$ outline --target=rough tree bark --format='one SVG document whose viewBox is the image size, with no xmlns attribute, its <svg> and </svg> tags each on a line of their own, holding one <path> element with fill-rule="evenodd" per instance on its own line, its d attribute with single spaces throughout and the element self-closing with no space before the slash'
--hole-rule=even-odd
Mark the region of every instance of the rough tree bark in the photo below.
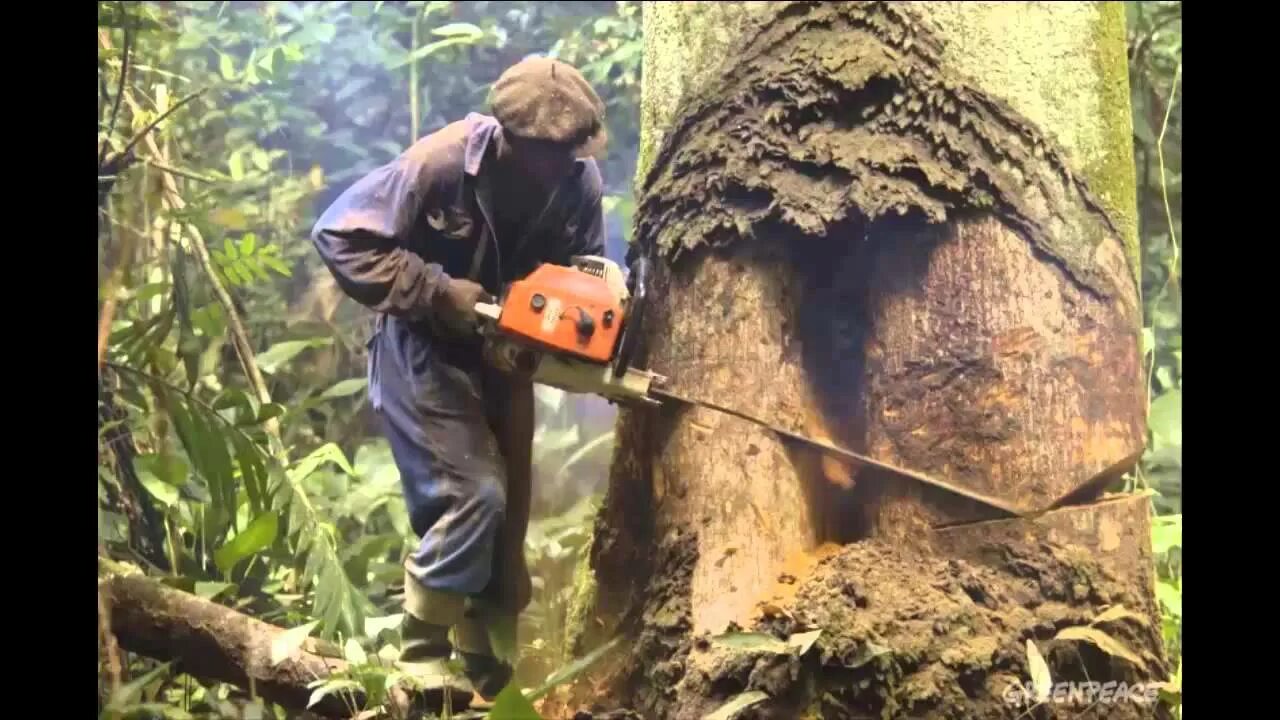
<svg viewBox="0 0 1280 720">
<path fill-rule="evenodd" d="M 645 360 L 682 395 L 710 401 L 996 496 L 1034 513 L 1062 498 L 1095 499 L 1101 487 L 1083 487 L 1103 469 L 1134 462 L 1144 439 L 1136 237 L 1122 7 L 1113 3 L 769 3 L 647 3 L 637 248 L 658 261 Z M 714 411 L 671 408 L 620 414 L 616 461 L 592 548 L 597 600 L 579 651 L 620 632 L 630 644 L 589 679 L 543 706 L 548 715 L 622 706 L 649 718 L 699 718 L 746 690 L 769 696 L 738 717 L 1016 717 L 1023 711 L 1002 694 L 1011 681 L 1028 681 L 1027 640 L 1044 650 L 1055 680 L 1159 680 L 1166 676 L 1149 556 L 1148 500 L 1138 497 L 1062 509 L 1036 519 L 990 522 L 983 508 L 784 445 L 770 432 Z M 727 647 L 710 637 L 738 627 L 787 636 L 816 628 L 822 635 L 804 655 Z M 1128 660 L 1054 634 L 1099 618 Z M 1074 717 L 1151 715 L 1157 708 L 1127 701 L 1118 705 L 1053 707 Z"/>
</svg>

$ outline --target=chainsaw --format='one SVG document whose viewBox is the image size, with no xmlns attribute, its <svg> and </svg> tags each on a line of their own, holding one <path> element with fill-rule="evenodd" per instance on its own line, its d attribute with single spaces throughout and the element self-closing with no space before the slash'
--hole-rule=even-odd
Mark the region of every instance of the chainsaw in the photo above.
<svg viewBox="0 0 1280 720">
<path fill-rule="evenodd" d="M 649 266 L 647 259 L 638 257 L 626 276 L 616 262 L 599 256 L 574 256 L 569 267 L 546 263 L 508 287 L 498 303 L 478 303 L 475 308 L 482 324 L 486 358 L 495 367 L 571 393 L 598 395 L 618 405 L 653 407 L 673 403 L 706 408 L 743 419 L 803 445 L 974 501 L 1007 515 L 1025 517 L 1032 515 L 1003 501 L 918 472 L 902 468 L 832 444 L 798 434 L 724 406 L 680 396 L 664 387 L 667 377 L 633 366 L 639 347 L 648 292 Z M 1128 458 L 1096 475 L 1078 490 L 1044 510 L 1053 509 L 1118 476 L 1127 466 Z"/>
</svg>

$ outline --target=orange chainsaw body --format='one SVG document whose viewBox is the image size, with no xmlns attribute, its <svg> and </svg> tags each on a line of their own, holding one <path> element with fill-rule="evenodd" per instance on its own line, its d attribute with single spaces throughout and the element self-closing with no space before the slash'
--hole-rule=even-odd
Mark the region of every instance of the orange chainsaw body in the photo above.
<svg viewBox="0 0 1280 720">
<path fill-rule="evenodd" d="M 611 290 L 603 277 L 572 267 L 544 264 L 523 279 L 512 283 L 503 302 L 498 327 L 504 333 L 524 339 L 536 347 L 600 363 L 608 363 L 612 358 L 624 321 L 624 308 L 621 301 Z"/>
</svg>

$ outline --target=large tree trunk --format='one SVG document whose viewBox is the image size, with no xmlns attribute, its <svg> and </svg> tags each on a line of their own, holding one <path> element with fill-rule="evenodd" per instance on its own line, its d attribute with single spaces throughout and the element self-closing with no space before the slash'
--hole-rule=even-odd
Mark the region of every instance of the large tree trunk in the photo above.
<svg viewBox="0 0 1280 720">
<path fill-rule="evenodd" d="M 645 6 L 645 68 L 637 248 L 657 260 L 656 303 L 647 319 L 648 367 L 671 378 L 676 393 L 726 406 L 804 434 L 826 438 L 1038 513 L 1065 497 L 1090 500 L 1103 488 L 1085 486 L 1103 470 L 1134 462 L 1144 437 L 1134 196 L 1121 5 L 1103 3 L 650 3 Z M 1021 713 L 1001 696 L 1010 678 L 1028 680 L 1027 639 L 1046 647 L 1054 679 L 1151 680 L 1166 672 L 1150 579 L 1146 499 L 1065 509 L 1039 519 L 972 524 L 993 517 L 984 507 L 785 445 L 771 432 L 712 410 L 673 408 L 622 414 L 609 493 L 593 546 L 597 606 L 582 648 L 621 631 L 631 644 L 590 683 L 611 686 L 610 700 L 650 718 L 698 718 L 745 690 L 769 695 L 751 711 L 770 717 L 1014 717 Z M 1134 659 L 1109 662 L 1090 648 L 1057 653 L 1054 632 L 1090 620 L 1118 603 L 1137 615 L 1125 628 L 1108 628 Z M 821 629 L 815 649 L 801 658 L 706 642 L 734 626 L 777 634 Z M 1110 716 L 1150 715 L 1151 707 L 1125 702 L 1089 711 Z M 545 707 L 577 709 L 573 692 Z M 1079 717 L 1083 705 L 1054 707 Z"/>
</svg>

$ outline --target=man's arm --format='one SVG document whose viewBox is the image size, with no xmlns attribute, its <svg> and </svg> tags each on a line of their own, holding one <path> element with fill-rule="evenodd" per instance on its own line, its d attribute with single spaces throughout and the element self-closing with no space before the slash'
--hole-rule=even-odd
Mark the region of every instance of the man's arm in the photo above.
<svg viewBox="0 0 1280 720">
<path fill-rule="evenodd" d="M 438 264 L 429 264 L 405 247 L 413 226 L 420 215 L 430 177 L 424 167 L 404 156 L 366 175 L 343 193 L 322 215 L 312 231 L 312 241 L 338 284 L 351 298 L 375 311 L 414 320 L 426 317 L 451 280 Z"/>
</svg>

